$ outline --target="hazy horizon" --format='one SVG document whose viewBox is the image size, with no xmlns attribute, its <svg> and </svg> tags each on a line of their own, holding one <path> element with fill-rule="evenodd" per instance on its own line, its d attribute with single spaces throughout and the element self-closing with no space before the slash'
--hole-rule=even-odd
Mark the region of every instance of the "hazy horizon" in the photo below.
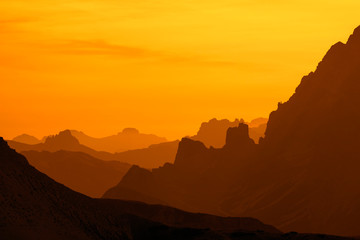
<svg viewBox="0 0 360 240">
<path fill-rule="evenodd" d="M 20 0 L 5 0 L 0 3 L 0 38 L 2 85 L 0 92 L 4 98 L 0 112 L 1 134 L 9 139 L 25 132 L 39 137 L 65 129 L 77 129 L 93 136 L 107 136 L 126 127 L 134 127 L 144 132 L 175 139 L 196 133 L 200 123 L 212 118 L 227 119 L 243 118 L 248 121 L 258 117 L 266 117 L 277 107 L 277 103 L 287 101 L 304 75 L 312 71 L 331 45 L 346 38 L 357 25 L 359 2 L 354 0 L 338 1 L 297 1 L 293 2 L 279 1 L 270 3 L 266 1 L 197 1 L 176 3 L 163 1 L 100 1 L 78 0 L 49 2 L 41 0 L 28 1 Z"/>
</svg>

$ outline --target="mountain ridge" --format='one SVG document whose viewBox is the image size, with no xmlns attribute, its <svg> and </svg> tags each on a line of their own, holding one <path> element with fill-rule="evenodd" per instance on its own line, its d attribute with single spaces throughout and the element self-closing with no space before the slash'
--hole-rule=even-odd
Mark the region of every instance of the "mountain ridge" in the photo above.
<svg viewBox="0 0 360 240">
<path fill-rule="evenodd" d="M 253 149 L 239 146 L 229 149 L 202 149 L 191 154 L 190 146 L 183 162 L 187 163 L 179 169 L 176 164 L 168 165 L 150 172 L 154 184 L 145 186 L 137 182 L 120 182 L 118 186 L 129 188 L 142 194 L 162 200 L 173 206 L 190 211 L 200 211 L 219 215 L 242 216 L 252 216 L 276 226 L 285 231 L 293 230 L 301 232 L 320 232 L 341 235 L 359 235 L 360 209 L 359 201 L 360 195 L 360 178 L 357 172 L 360 167 L 360 126 L 355 119 L 360 119 L 360 28 L 358 27 L 350 37 L 346 44 L 338 43 L 331 47 L 315 71 L 304 77 L 291 98 L 286 103 L 279 103 L 277 111 L 271 112 L 265 135 Z M 190 175 L 186 169 L 194 170 Z"/>
</svg>

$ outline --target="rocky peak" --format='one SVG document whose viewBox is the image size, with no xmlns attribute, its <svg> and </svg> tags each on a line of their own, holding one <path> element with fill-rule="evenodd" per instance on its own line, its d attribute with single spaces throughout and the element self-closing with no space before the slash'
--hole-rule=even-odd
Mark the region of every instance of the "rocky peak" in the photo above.
<svg viewBox="0 0 360 240">
<path fill-rule="evenodd" d="M 250 145 L 254 145 L 255 144 L 253 140 L 249 137 L 249 128 L 247 124 L 241 123 L 236 127 L 232 127 L 227 130 L 226 141 L 225 148 L 242 148 Z"/>
<path fill-rule="evenodd" d="M 47 145 L 53 145 L 55 144 L 59 146 L 71 146 L 78 145 L 80 144 L 78 140 L 72 135 L 70 130 L 65 130 L 56 135 L 47 137 L 45 143 Z"/>
<path fill-rule="evenodd" d="M 177 153 L 174 164 L 177 165 L 186 165 L 187 160 L 191 157 L 202 153 L 208 150 L 205 145 L 201 142 L 199 141 L 195 141 L 188 138 L 183 138 L 180 142 L 179 144 Z M 192 165 L 188 165 L 188 167 L 190 166 Z"/>
</svg>

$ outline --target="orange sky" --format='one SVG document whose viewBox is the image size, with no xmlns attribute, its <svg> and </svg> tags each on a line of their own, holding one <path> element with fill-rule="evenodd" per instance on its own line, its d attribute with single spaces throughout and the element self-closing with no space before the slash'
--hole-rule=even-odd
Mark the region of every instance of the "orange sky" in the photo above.
<svg viewBox="0 0 360 240">
<path fill-rule="evenodd" d="M 182 1 L 152 0 L 0 0 L 0 135 L 8 139 L 22 133 L 28 133 L 39 137 L 70 128 L 80 130 L 95 136 L 103 136 L 115 133 L 126 127 L 135 127 L 146 133 L 152 133 L 174 139 L 186 135 L 195 134 L 201 122 L 206 121 L 214 117 L 232 119 L 241 117 L 247 120 L 262 116 L 267 117 L 280 101 L 286 101 L 300 81 L 302 76 L 313 70 L 331 45 L 339 41 L 345 41 L 354 28 L 360 24 L 359 18 L 360 0 L 327 1 L 299 0 L 290 1 L 276 0 L 186 0 Z"/>
</svg>

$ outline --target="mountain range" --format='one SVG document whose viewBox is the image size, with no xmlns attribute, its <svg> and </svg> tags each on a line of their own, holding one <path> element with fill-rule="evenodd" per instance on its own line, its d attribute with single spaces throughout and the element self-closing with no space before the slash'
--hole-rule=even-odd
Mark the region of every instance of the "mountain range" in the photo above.
<svg viewBox="0 0 360 240">
<path fill-rule="evenodd" d="M 360 116 L 360 27 L 358 27 L 345 44 L 340 42 L 331 47 L 315 71 L 304 77 L 293 95 L 287 102 L 278 104 L 278 109 L 270 114 L 265 135 L 257 144 L 250 138 L 248 126 L 242 123 L 228 129 L 224 147 L 219 149 L 208 147 L 201 142 L 185 137 L 180 143 L 174 164 L 167 164 L 151 171 L 134 166 L 126 174 L 118 185 L 105 193 L 104 198 L 129 198 L 126 193 L 130 191 L 138 198 L 142 196 L 146 199 L 158 199 L 170 205 L 193 212 L 202 212 L 227 216 L 251 216 L 274 225 L 284 231 L 314 232 L 352 236 L 360 235 L 360 173 L 360 125 L 357 120 Z"/>
<path fill-rule="evenodd" d="M 167 142 L 166 138 L 161 137 L 151 134 L 146 134 L 140 133 L 137 129 L 133 128 L 125 128 L 123 131 L 115 135 L 105 137 L 101 138 L 97 138 L 91 137 L 80 131 L 71 130 L 71 134 L 78 139 L 80 143 L 93 149 L 97 151 L 103 151 L 113 153 L 145 148 L 149 147 L 150 145 L 162 143 Z"/>
<path fill-rule="evenodd" d="M 104 199 L 92 199 L 81 194 L 75 192 L 56 182 L 29 165 L 25 157 L 10 149 L 6 142 L 0 137 L 0 235 L 2 239 L 50 239 L 61 240 L 72 239 L 87 240 L 108 239 L 106 240 L 127 239 L 139 240 L 144 239 L 230 239 L 261 239 L 265 240 L 286 239 L 308 239 L 312 240 L 325 239 L 341 240 L 350 239 L 323 235 L 314 235 L 293 233 L 283 234 L 275 228 L 252 218 L 225 218 L 202 214 L 187 213 L 173 208 L 157 205 L 148 205 L 144 203 Z"/>
</svg>

